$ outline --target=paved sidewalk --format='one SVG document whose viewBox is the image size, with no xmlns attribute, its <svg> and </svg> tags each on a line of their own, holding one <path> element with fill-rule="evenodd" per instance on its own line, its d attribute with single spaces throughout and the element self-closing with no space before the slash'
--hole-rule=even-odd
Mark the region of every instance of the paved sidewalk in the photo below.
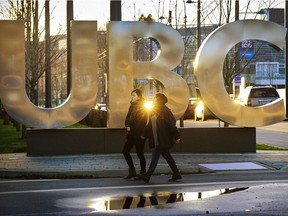
<svg viewBox="0 0 288 216">
<path fill-rule="evenodd" d="M 0 154 L 0 178 L 55 178 L 86 178 L 91 177 L 95 178 L 110 177 L 121 177 L 127 174 L 127 165 L 122 155 L 123 154 L 108 154 L 86 155 L 64 156 L 34 157 L 28 157 L 23 153 L 18 153 L 16 154 Z M 288 171 L 288 151 L 257 151 L 257 153 L 237 154 L 190 154 L 174 153 L 173 155 L 179 168 L 182 173 L 190 174 L 197 173 L 206 173 L 213 172 L 216 170 L 210 170 L 198 164 L 209 163 L 221 163 L 244 162 L 252 162 L 273 169 L 284 171 Z M 170 169 L 166 162 L 163 158 L 161 158 L 154 174 L 162 174 L 171 173 Z M 137 170 L 140 166 L 136 154 L 132 154 L 135 164 Z M 148 167 L 151 157 L 151 153 L 147 153 L 146 156 Z"/>
</svg>

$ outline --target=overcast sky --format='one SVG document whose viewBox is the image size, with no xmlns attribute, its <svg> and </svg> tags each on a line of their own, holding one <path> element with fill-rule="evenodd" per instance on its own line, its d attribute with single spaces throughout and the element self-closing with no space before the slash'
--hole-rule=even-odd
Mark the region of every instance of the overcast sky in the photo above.
<svg viewBox="0 0 288 216">
<path fill-rule="evenodd" d="M 157 22 L 161 16 L 167 18 L 170 9 L 172 11 L 173 21 L 174 26 L 177 17 L 179 23 L 183 22 L 185 8 L 187 15 L 187 24 L 196 24 L 196 9 L 197 4 L 184 4 L 187 0 L 122 0 L 122 21 L 129 21 L 138 20 L 141 14 L 147 15 L 151 13 L 153 17 Z M 109 21 L 110 11 L 110 0 L 74 0 L 74 20 L 97 20 L 99 28 L 105 28 L 106 22 Z M 51 33 L 53 34 L 57 33 L 58 26 L 61 25 L 66 29 L 66 0 L 50 0 L 50 8 L 52 12 L 51 19 Z M 260 18 L 251 12 L 259 11 L 262 8 L 272 7 L 283 8 L 285 0 L 250 0 L 253 3 L 249 6 L 250 18 Z M 201 0 L 202 11 L 203 15 L 209 13 L 215 5 L 212 4 L 213 0 Z M 208 23 L 210 24 L 218 19 L 217 13 L 215 13 L 204 20 Z M 240 10 L 244 11 L 247 4 L 248 0 L 240 0 Z M 40 5 L 44 5 L 44 0 L 39 0 Z M 0 0 L 2 6 L 7 0 Z M 167 23 L 167 19 L 163 19 L 163 23 Z M 176 6 L 177 4 L 177 14 L 175 14 Z M 233 3 L 231 7 L 235 7 Z"/>
<path fill-rule="evenodd" d="M 184 19 L 184 8 L 186 8 L 187 18 L 187 24 L 191 23 L 196 23 L 196 8 L 197 4 L 184 4 L 185 0 L 122 0 L 122 20 L 127 21 L 138 20 L 141 14 L 147 15 L 151 13 L 157 22 L 159 17 L 168 17 L 169 10 L 172 10 L 172 15 L 174 19 L 173 22 L 175 22 L 175 15 L 181 23 Z M 109 21 L 110 9 L 109 11 L 110 4 L 110 0 L 74 0 L 74 19 L 79 20 L 98 20 L 99 24 L 98 27 L 105 27 L 105 23 Z M 262 8 L 272 7 L 283 8 L 285 0 L 249 0 L 252 2 L 249 8 L 248 12 L 254 12 L 258 11 Z M 58 2 L 55 11 L 55 17 L 59 14 L 65 14 L 66 1 L 62 0 L 51 0 L 51 5 L 53 1 L 54 2 Z M 203 13 L 210 10 L 211 12 L 213 5 L 210 3 L 214 0 L 201 0 L 202 7 Z M 247 4 L 248 0 L 240 0 L 240 10 L 244 11 Z M 177 16 L 175 13 L 175 9 L 176 5 L 178 6 L 177 11 Z M 251 13 L 251 18 L 255 18 L 256 15 Z M 167 24 L 167 19 L 162 21 Z M 210 20 L 213 20 L 213 17 L 211 16 Z M 56 20 L 60 21 L 58 18 Z"/>
</svg>

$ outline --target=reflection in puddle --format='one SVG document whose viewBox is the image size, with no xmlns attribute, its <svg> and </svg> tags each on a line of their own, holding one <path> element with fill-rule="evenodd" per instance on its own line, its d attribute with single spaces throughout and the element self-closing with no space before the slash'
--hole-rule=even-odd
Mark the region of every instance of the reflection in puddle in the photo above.
<svg viewBox="0 0 288 216">
<path fill-rule="evenodd" d="M 142 207 L 149 208 L 153 208 L 154 206 L 161 205 L 169 203 L 188 201 L 203 199 L 221 195 L 229 193 L 232 193 L 248 189 L 247 188 L 232 188 L 220 189 L 211 191 L 197 192 L 188 192 L 178 193 L 164 192 L 160 192 L 156 194 L 146 194 L 137 196 L 117 197 L 105 197 L 89 200 L 86 207 L 91 208 L 95 211 L 104 211 L 124 209 L 140 208 Z"/>
</svg>

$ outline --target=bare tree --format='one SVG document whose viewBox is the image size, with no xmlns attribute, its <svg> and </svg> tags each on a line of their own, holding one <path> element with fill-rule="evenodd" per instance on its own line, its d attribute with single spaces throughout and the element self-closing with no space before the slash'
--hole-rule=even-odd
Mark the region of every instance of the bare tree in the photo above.
<svg viewBox="0 0 288 216">
<path fill-rule="evenodd" d="M 236 13 L 237 5 L 236 3 L 240 4 L 240 12 L 240 19 L 250 19 L 257 16 L 262 8 L 268 9 L 277 4 L 275 0 L 266 1 L 254 0 L 247 0 L 245 6 L 240 0 L 215 0 L 211 1 L 201 1 L 201 40 L 202 40 L 215 29 L 220 26 L 239 19 L 235 16 L 239 15 Z M 193 76 L 193 70 L 187 69 L 195 57 L 196 53 L 196 42 L 197 38 L 195 27 L 196 20 L 195 19 L 188 23 L 190 11 L 186 12 L 186 6 L 182 7 L 176 6 L 180 3 L 176 0 L 175 5 L 175 28 L 181 33 L 185 46 L 185 52 L 183 61 L 181 67 L 183 78 Z M 228 93 L 232 93 L 233 89 L 233 79 L 240 74 L 241 74 L 251 70 L 246 68 L 253 62 L 263 47 L 267 46 L 268 43 L 257 41 L 257 44 L 261 44 L 254 49 L 254 57 L 246 60 L 245 55 L 239 56 L 238 44 L 228 53 L 223 66 L 223 77 Z M 193 10 L 196 13 L 196 4 L 192 4 Z M 184 8 L 184 12 L 178 11 L 178 8 Z M 258 2 L 258 6 L 255 10 L 255 6 Z M 264 20 L 265 15 L 261 16 Z M 184 17 L 181 23 L 182 18 L 180 16 Z M 254 6 L 252 9 L 252 2 Z"/>
<path fill-rule="evenodd" d="M 38 105 L 38 84 L 40 79 L 45 73 L 47 68 L 47 64 L 53 64 L 66 53 L 65 49 L 58 50 L 59 42 L 62 36 L 57 36 L 53 37 L 50 41 L 50 49 L 47 46 L 43 41 L 45 29 L 40 23 L 40 18 L 43 14 L 44 7 L 39 5 L 38 0 L 7 0 L 7 4 L 1 8 L 0 13 L 6 18 L 12 20 L 25 20 L 25 66 L 26 86 L 26 90 L 27 94 L 30 99 L 34 104 Z M 50 51 L 50 56 L 46 55 L 45 47 L 47 47 Z"/>
</svg>

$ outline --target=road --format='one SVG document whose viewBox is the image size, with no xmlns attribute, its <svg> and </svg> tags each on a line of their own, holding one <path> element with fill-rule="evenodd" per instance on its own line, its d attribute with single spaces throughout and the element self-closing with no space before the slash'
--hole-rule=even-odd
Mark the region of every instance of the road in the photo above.
<svg viewBox="0 0 288 216">
<path fill-rule="evenodd" d="M 0 179 L 0 215 L 22 215 L 32 216 L 39 215 L 126 215 L 146 216 L 151 215 L 178 215 L 213 215 L 222 216 L 231 215 L 235 216 L 250 215 L 288 215 L 288 208 L 287 204 L 288 196 L 288 170 L 267 169 L 267 170 L 218 171 L 210 173 L 183 175 L 183 179 L 175 184 L 167 182 L 168 177 L 164 175 L 152 176 L 150 183 L 146 184 L 140 181 L 126 181 L 120 178 L 76 179 L 41 179 L 37 180 L 21 179 Z M 256 129 L 257 142 L 280 146 L 288 148 L 287 140 L 288 122 L 282 122 L 273 125 Z M 223 123 L 219 123 L 216 119 L 203 122 L 196 122 L 191 119 L 185 122 L 185 127 L 223 127 Z M 104 209 L 113 209 L 108 212 Z"/>
<path fill-rule="evenodd" d="M 233 212 L 231 215 L 242 215 L 248 211 L 255 213 L 263 212 L 270 213 L 266 215 L 280 215 L 288 212 L 287 200 L 288 194 L 283 192 L 288 190 L 288 173 L 276 170 L 270 170 L 268 171 L 244 171 L 240 173 L 230 172 L 219 172 L 211 174 L 184 175 L 184 178 L 180 182 L 172 183 L 167 182 L 167 176 L 152 176 L 150 184 L 146 184 L 140 181 L 127 181 L 120 178 L 98 179 L 54 179 L 32 180 L 0 180 L 0 215 L 110 215 L 146 215 L 204 215 L 208 213 L 211 215 L 224 215 Z M 146 208 L 136 208 L 137 204 L 141 206 L 147 205 Z M 112 211 L 105 211 L 104 208 L 113 209 Z M 166 204 L 169 196 L 171 203 Z M 129 209 L 123 209 L 124 203 Z M 127 205 L 130 200 L 132 205 Z"/>
<path fill-rule="evenodd" d="M 288 121 L 284 121 L 269 126 L 256 128 L 256 139 L 258 143 L 262 143 L 278 147 L 283 148 L 287 148 L 288 150 Z"/>
<path fill-rule="evenodd" d="M 287 148 L 288 150 L 288 121 L 284 121 L 271 125 L 263 127 L 257 127 L 256 130 L 256 142 L 259 143 L 270 145 L 282 148 Z M 224 123 L 214 119 L 208 119 L 207 121 L 203 121 L 185 120 L 184 122 L 184 126 L 187 127 L 224 127 Z M 179 123 L 178 121 L 178 125 L 179 127 Z"/>
</svg>

